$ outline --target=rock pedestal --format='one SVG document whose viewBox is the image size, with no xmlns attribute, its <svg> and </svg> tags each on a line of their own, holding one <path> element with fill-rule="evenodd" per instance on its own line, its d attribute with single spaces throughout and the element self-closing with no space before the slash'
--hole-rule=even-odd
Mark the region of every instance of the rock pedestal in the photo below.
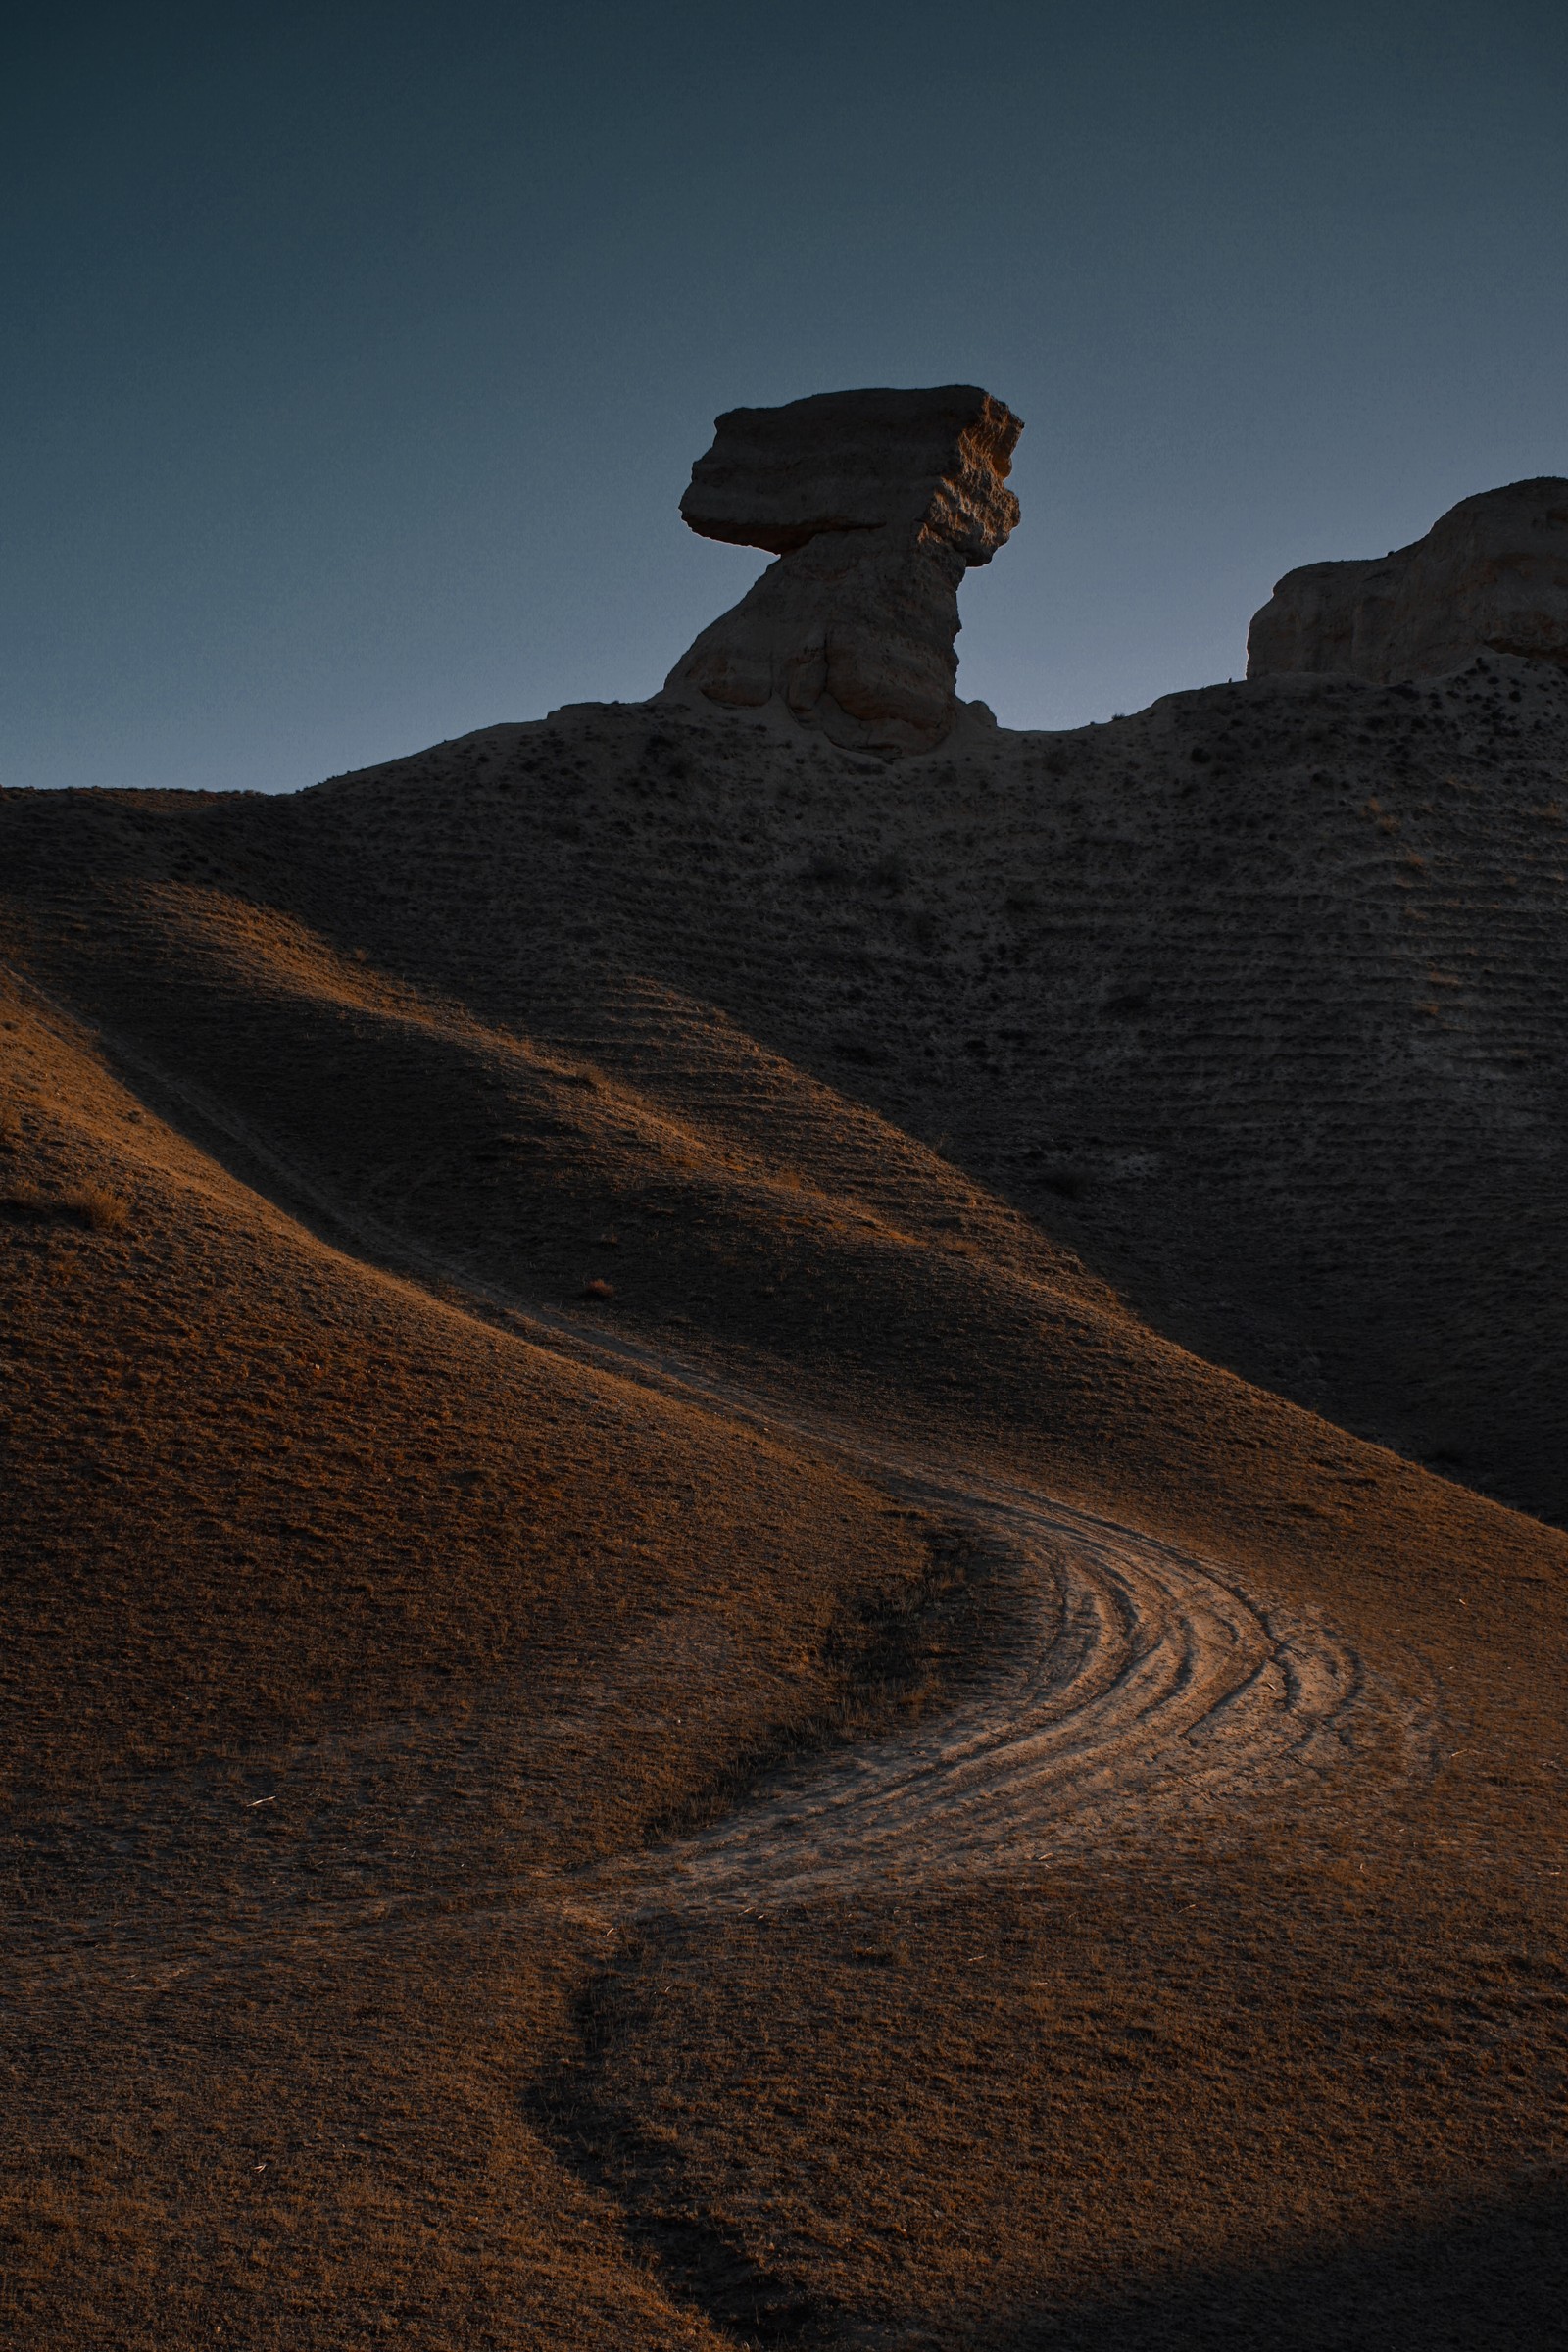
<svg viewBox="0 0 1568 2352">
<path fill-rule="evenodd" d="M 1540 477 L 1467 498 L 1447 512 L 1423 538 L 1379 560 L 1320 563 L 1289 572 L 1251 622 L 1248 651 L 1248 677 L 1290 671 L 1352 673 L 1383 684 L 1449 672 L 1486 651 L 1568 663 L 1568 479 Z"/>
<path fill-rule="evenodd" d="M 1004 485 L 1022 423 L 1004 405 L 973 386 L 927 390 L 863 390 L 814 396 L 776 408 L 735 410 L 716 418 L 714 445 L 696 465 L 680 510 L 689 526 L 706 537 L 771 550 L 778 558 L 740 603 L 703 632 L 666 680 L 665 694 L 756 709 L 777 702 L 838 743 L 888 754 L 929 750 L 951 730 L 960 707 L 955 693 L 958 584 L 967 566 L 988 563 L 1018 520 L 1018 501 Z"/>
</svg>

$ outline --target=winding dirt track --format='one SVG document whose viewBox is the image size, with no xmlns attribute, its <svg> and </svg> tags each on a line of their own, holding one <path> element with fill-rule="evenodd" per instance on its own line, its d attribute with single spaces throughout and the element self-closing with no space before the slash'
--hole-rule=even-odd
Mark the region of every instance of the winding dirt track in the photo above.
<svg viewBox="0 0 1568 2352">
<path fill-rule="evenodd" d="M 785 1782 L 702 1835 L 650 1853 L 620 1875 L 638 1908 L 755 1908 L 875 1886 L 913 1886 L 980 1872 L 1026 1872 L 1075 1849 L 1182 1826 L 1217 1829 L 1267 1800 L 1351 1770 L 1366 1799 L 1420 1768 L 1426 1743 L 1417 1714 L 1372 1682 L 1353 1650 L 1320 1627 L 1261 1610 L 1234 1588 L 1166 1544 L 1016 1490 L 970 1482 L 927 1494 L 1007 1544 L 1027 1579 L 1028 1616 L 1014 1647 L 978 1694 L 928 1726 L 834 1758 Z"/>
<path fill-rule="evenodd" d="M 1361 1814 L 1435 1767 L 1431 1709 L 1379 1682 L 1350 1644 L 1311 1618 L 1257 1603 L 1218 1572 L 1158 1540 L 963 1465 L 919 1460 L 817 1415 L 795 1413 L 720 1376 L 620 1334 L 586 1334 L 580 1319 L 531 1307 L 527 1322 L 612 1369 L 833 1457 L 859 1478 L 1010 1554 L 1026 1600 L 1021 1625 L 981 1690 L 933 1722 L 788 1774 L 709 1830 L 583 1876 L 597 1893 L 643 1910 L 752 1910 L 826 1895 L 1041 1868 L 1074 1850 L 1188 1829 L 1222 1835 L 1272 1801 L 1295 1801 L 1349 1774 Z"/>
</svg>

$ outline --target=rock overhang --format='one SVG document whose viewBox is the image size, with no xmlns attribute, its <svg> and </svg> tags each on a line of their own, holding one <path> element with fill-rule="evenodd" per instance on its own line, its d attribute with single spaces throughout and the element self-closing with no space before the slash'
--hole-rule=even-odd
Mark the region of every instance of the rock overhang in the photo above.
<svg viewBox="0 0 1568 2352">
<path fill-rule="evenodd" d="M 813 396 L 770 409 L 735 409 L 716 418 L 714 444 L 696 464 L 680 509 L 691 529 L 725 543 L 760 546 L 778 558 L 739 605 L 705 630 L 667 679 L 664 694 L 755 710 L 774 705 L 842 745 L 891 757 L 933 748 L 951 732 L 962 710 L 956 695 L 956 590 L 966 568 L 989 562 L 1019 519 L 1018 501 L 1004 484 L 1023 422 L 1002 402 L 974 385 L 923 389 L 870 388 Z"/>
<path fill-rule="evenodd" d="M 965 564 L 988 563 L 1019 519 L 1018 500 L 1004 485 L 1023 421 L 980 387 L 956 385 L 924 390 L 874 388 L 810 396 L 773 408 L 738 408 L 716 417 L 714 444 L 696 464 L 680 510 L 689 526 L 703 536 L 787 555 L 827 533 L 925 527 L 963 554 Z"/>
</svg>

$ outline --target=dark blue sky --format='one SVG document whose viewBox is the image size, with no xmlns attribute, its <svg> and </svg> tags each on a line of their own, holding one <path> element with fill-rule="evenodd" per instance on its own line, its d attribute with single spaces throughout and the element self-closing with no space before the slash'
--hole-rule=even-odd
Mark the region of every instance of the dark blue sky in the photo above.
<svg viewBox="0 0 1568 2352">
<path fill-rule="evenodd" d="M 1559 4 L 1096 5 L 577 0 L 560 7 L 323 6 L 55 11 L 7 37 L 0 134 L 5 227 L 0 781 L 292 787 L 479 725 L 585 698 L 640 698 L 764 561 L 692 538 L 675 505 L 717 410 L 852 384 L 981 381 L 1023 414 L 1020 532 L 964 589 L 961 684 L 1013 725 L 1070 725 L 1242 670 L 1247 618 L 1287 566 L 1408 540 L 1462 494 L 1568 465 L 1568 12 Z"/>
</svg>

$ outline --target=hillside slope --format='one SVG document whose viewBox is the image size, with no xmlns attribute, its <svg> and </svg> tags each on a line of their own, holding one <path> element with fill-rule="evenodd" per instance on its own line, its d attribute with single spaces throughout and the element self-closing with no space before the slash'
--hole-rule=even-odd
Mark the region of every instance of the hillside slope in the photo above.
<svg viewBox="0 0 1568 2352">
<path fill-rule="evenodd" d="M 1209 691 L 1068 739 L 973 732 L 891 769 L 756 722 L 614 706 L 494 730 L 303 796 L 0 795 L 10 1449 L 6 1662 L 16 1914 L 8 2323 L 24 2343 L 672 2343 L 940 2344 L 1517 2341 L 1560 2296 L 1564 1536 L 1473 1489 L 1560 1515 L 1560 822 L 1568 682 L 1497 663 L 1417 694 L 1295 678 Z M 935 1834 L 952 1726 L 980 1721 L 1042 1828 L 1002 1838 L 992 1766 L 963 1795 L 979 1830 Z M 1115 1731 L 1090 1834 L 1068 1836 L 1079 1757 L 1111 1701 L 1152 1724 L 1157 1702 L 1216 1679 L 1158 1750 Z M 703 1859 L 732 1834 L 783 1857 L 725 1895 Z M 1278 1744 L 1314 1658 L 1340 1675 L 1298 1750 Z M 1256 1718 L 1270 1772 L 1225 1777 Z"/>
<path fill-rule="evenodd" d="M 889 1127 L 915 1139 L 1116 1288 L 1145 1319 L 1205 1356 L 1540 1514 L 1563 1517 L 1563 1065 L 1558 1037 L 1568 862 L 1568 682 L 1549 665 L 1496 660 L 1427 687 L 1284 677 L 1174 697 L 1136 717 L 1062 737 L 971 730 L 942 753 L 887 767 L 754 721 L 612 705 L 485 733 L 283 803 L 235 798 L 155 811 L 144 797 L 10 799 L 9 858 L 46 891 L 53 873 L 107 956 L 122 919 L 159 934 L 143 886 L 237 877 L 242 898 L 300 920 L 318 940 L 482 1021 L 580 1057 L 684 1119 L 771 1152 L 781 1146 L 779 1063 L 827 1087 L 821 1110 L 795 1085 L 787 1118 L 831 1183 L 876 1200 Z M 504 1188 L 537 1145 L 502 1124 L 487 1181 Z M 452 1163 L 470 1186 L 477 1173 L 454 1135 Z"/>
<path fill-rule="evenodd" d="M 7 1459 L 5 1600 L 7 1977 L 23 2032 L 9 2041 L 5 2209 L 8 2341 L 195 2343 L 260 2303 L 288 2341 L 354 2340 L 406 2299 L 432 2325 L 489 2326 L 518 2344 L 612 2326 L 628 2341 L 687 2341 L 606 2215 L 517 2115 L 516 2084 L 573 2044 L 571 1993 L 591 1968 L 595 1930 L 528 1889 L 643 1836 L 794 1725 L 877 1720 L 856 1683 L 868 1657 L 900 1707 L 919 1697 L 931 1663 L 898 1636 L 911 1605 L 953 1581 L 914 1524 L 842 1473 L 601 1375 L 332 1250 L 238 1184 L 114 1081 L 78 1031 L 13 987 L 5 993 Z"/>
</svg>

